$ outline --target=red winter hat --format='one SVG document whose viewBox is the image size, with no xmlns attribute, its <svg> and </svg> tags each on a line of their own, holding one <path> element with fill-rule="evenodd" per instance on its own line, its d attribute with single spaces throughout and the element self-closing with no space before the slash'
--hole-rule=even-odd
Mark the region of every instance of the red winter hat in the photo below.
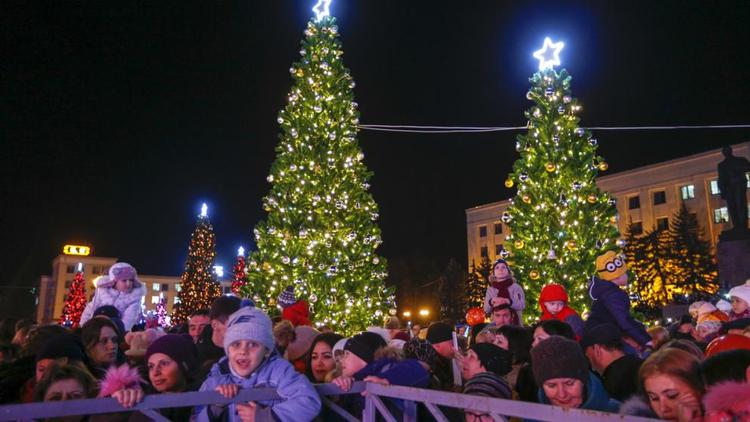
<svg viewBox="0 0 750 422">
<path fill-rule="evenodd" d="M 546 309 L 543 304 L 544 302 L 549 301 L 564 301 L 567 306 L 569 300 L 568 296 L 563 286 L 555 283 L 552 283 L 545 286 L 542 290 L 539 297 L 539 304 L 543 313 Z"/>
<path fill-rule="evenodd" d="M 750 338 L 743 335 L 735 334 L 729 334 L 716 338 L 707 345 L 705 354 L 707 358 L 719 353 L 730 350 L 741 349 L 750 350 Z"/>
</svg>

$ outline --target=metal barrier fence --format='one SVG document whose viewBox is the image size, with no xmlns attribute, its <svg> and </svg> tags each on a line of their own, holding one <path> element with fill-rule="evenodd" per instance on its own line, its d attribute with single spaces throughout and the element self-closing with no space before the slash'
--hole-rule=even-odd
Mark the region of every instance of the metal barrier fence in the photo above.
<svg viewBox="0 0 750 422">
<path fill-rule="evenodd" d="M 449 421 L 437 406 L 457 408 L 491 415 L 494 421 L 505 421 L 507 416 L 542 421 L 566 421 L 597 422 L 618 421 L 649 422 L 653 419 L 578 409 L 563 409 L 555 406 L 414 388 L 397 386 L 385 386 L 372 383 L 356 382 L 346 394 L 333 384 L 319 384 L 315 386 L 322 399 L 323 404 L 346 420 L 352 422 L 375 422 L 379 416 L 388 422 L 394 422 L 398 420 L 389 410 L 384 400 L 397 399 L 404 401 L 404 409 L 400 419 L 406 422 L 417 422 L 417 403 L 424 405 L 438 422 Z M 125 409 L 114 399 L 110 398 L 7 405 L 0 407 L 0 421 L 27 421 L 52 417 L 116 413 L 138 411 L 156 421 L 169 421 L 155 410 L 163 408 L 192 407 L 201 405 L 281 399 L 273 388 L 258 388 L 249 390 L 242 390 L 236 397 L 229 399 L 215 392 L 195 392 L 149 395 L 133 408 Z M 362 415 L 358 417 L 349 413 L 334 402 L 331 397 L 365 392 L 365 407 Z"/>
</svg>

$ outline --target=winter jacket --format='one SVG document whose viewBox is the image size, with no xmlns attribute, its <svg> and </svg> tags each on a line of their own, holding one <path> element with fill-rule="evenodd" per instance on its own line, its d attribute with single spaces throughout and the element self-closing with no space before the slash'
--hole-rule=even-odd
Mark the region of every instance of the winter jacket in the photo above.
<svg viewBox="0 0 750 422">
<path fill-rule="evenodd" d="M 279 356 L 275 350 L 248 378 L 237 377 L 229 371 L 228 359 L 224 357 L 212 368 L 209 376 L 200 387 L 200 391 L 214 391 L 218 385 L 227 384 L 239 384 L 241 389 L 264 388 L 275 388 L 282 400 L 264 400 L 256 402 L 259 406 L 256 415 L 256 421 L 268 420 L 289 421 L 310 421 L 317 416 L 321 408 L 321 400 L 314 388 L 303 374 L 297 373 L 289 362 Z M 219 421 L 240 421 L 235 404 L 230 404 L 221 408 L 212 405 L 200 406 L 196 407 L 194 411 L 199 422 Z"/>
<path fill-rule="evenodd" d="M 629 298 L 626 292 L 612 282 L 600 279 L 596 277 L 592 277 L 589 289 L 589 294 L 593 301 L 589 316 L 585 323 L 585 331 L 597 326 L 606 323 L 611 323 L 617 325 L 622 330 L 624 334 L 634 339 L 638 344 L 643 345 L 651 341 L 651 337 L 646 331 L 643 324 L 633 318 L 630 313 L 630 305 Z"/>
<path fill-rule="evenodd" d="M 540 293 L 539 304 L 542 311 L 541 321 L 556 319 L 571 326 L 578 342 L 582 338 L 584 329 L 584 322 L 578 313 L 567 305 L 569 301 L 568 296 L 563 287 L 557 284 L 551 284 L 544 287 Z M 566 304 L 555 316 L 548 311 L 543 303 L 549 301 L 562 301 Z"/>
<path fill-rule="evenodd" d="M 519 322 L 523 322 L 522 313 L 526 305 L 524 292 L 522 287 L 515 281 L 509 286 L 508 290 L 510 295 L 511 304 L 511 308 L 514 309 L 518 317 Z M 498 290 L 490 284 L 487 288 L 484 300 L 484 309 L 485 313 L 490 314 L 492 311 L 491 299 L 497 297 L 498 297 Z"/>
<path fill-rule="evenodd" d="M 635 394 L 638 388 L 638 372 L 643 361 L 636 356 L 626 354 L 609 364 L 603 372 L 602 377 L 605 389 L 611 397 L 622 402 Z"/>
<path fill-rule="evenodd" d="M 617 413 L 621 403 L 616 400 L 610 398 L 600 381 L 593 373 L 589 372 L 589 378 L 584 389 L 586 396 L 581 405 L 577 408 L 581 409 L 608 412 Z M 542 404 L 551 404 L 544 391 L 543 387 L 540 386 L 538 392 L 538 402 Z"/>
<path fill-rule="evenodd" d="M 106 305 L 111 305 L 118 309 L 126 332 L 131 330 L 133 326 L 137 323 L 142 313 L 141 302 L 146 293 L 146 289 L 144 285 L 136 281 L 133 282 L 133 286 L 130 292 L 121 292 L 114 288 L 114 283 L 107 281 L 97 286 L 93 299 L 86 306 L 81 317 L 80 324 L 82 325 L 92 317 L 94 311 L 100 307 Z"/>
<path fill-rule="evenodd" d="M 750 318 L 750 308 L 744 311 L 744 312 L 737 314 L 732 311 L 728 312 L 729 321 L 733 321 L 741 319 Z"/>
<path fill-rule="evenodd" d="M 312 325 L 309 319 L 309 307 L 308 303 L 304 300 L 299 300 L 291 305 L 285 307 L 282 311 L 282 319 L 290 321 L 295 327 L 303 325 L 308 326 Z"/>
<path fill-rule="evenodd" d="M 704 422 L 736 421 L 745 421 L 750 420 L 750 383 L 742 383 L 733 381 L 729 381 L 714 386 L 710 388 L 703 398 L 704 410 Z"/>
</svg>

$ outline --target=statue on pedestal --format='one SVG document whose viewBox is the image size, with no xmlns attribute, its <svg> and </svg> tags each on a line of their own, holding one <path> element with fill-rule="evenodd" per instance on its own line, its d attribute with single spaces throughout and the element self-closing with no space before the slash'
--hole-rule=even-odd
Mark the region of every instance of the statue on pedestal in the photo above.
<svg viewBox="0 0 750 422">
<path fill-rule="evenodd" d="M 750 161 L 744 157 L 738 157 L 733 155 L 731 146 L 725 146 L 722 150 L 725 159 L 717 165 L 718 175 L 718 184 L 720 191 L 721 198 L 726 201 L 732 227 L 731 230 L 724 230 L 722 233 L 722 238 L 731 237 L 736 239 L 741 238 L 750 237 L 750 230 L 748 230 L 748 207 L 746 195 L 747 183 L 746 173 L 750 171 Z"/>
</svg>

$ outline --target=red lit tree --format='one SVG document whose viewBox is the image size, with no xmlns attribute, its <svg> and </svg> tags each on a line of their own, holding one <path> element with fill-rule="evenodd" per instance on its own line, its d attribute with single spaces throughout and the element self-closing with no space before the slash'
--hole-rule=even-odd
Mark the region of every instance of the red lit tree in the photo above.
<svg viewBox="0 0 750 422">
<path fill-rule="evenodd" d="M 245 285 L 247 281 L 247 277 L 245 272 L 246 264 L 244 253 L 244 248 L 240 247 L 238 253 L 237 260 L 233 268 L 233 280 L 231 288 L 234 294 L 240 296 L 241 292 L 240 291 L 241 287 Z"/>
<path fill-rule="evenodd" d="M 79 327 L 79 323 L 84 309 L 87 303 L 85 283 L 85 279 L 82 272 L 78 271 L 69 289 L 63 310 L 63 313 L 60 319 L 60 325 L 62 325 L 74 329 Z"/>
</svg>

